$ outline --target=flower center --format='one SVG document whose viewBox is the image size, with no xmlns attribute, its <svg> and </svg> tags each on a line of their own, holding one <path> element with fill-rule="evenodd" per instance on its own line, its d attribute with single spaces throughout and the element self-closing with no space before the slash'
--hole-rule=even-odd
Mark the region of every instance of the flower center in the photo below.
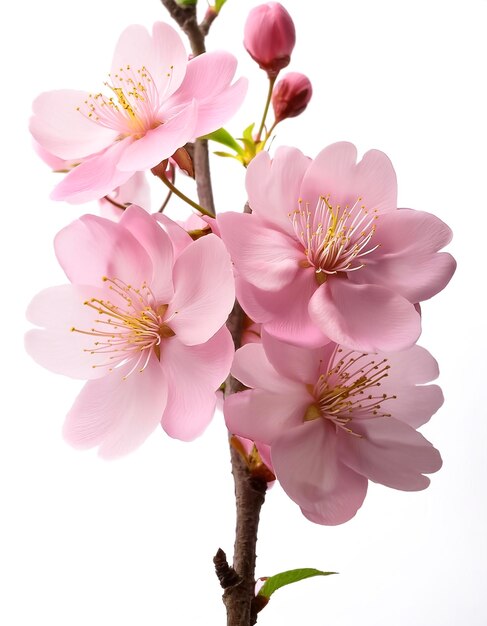
<svg viewBox="0 0 487 626">
<path fill-rule="evenodd" d="M 135 70 L 129 65 L 125 65 L 114 75 L 109 74 L 110 81 L 103 84 L 112 91 L 114 95 L 108 97 L 101 93 L 89 94 L 83 105 L 76 108 L 80 113 L 95 123 L 119 132 L 121 138 L 132 136 L 139 138 L 144 135 L 146 131 L 156 127 L 162 123 L 157 117 L 163 95 L 159 93 L 154 80 L 148 69 L 144 66 Z M 173 70 L 173 66 L 171 66 L 166 76 L 171 78 Z M 166 89 L 169 85 L 169 79 Z"/>
<path fill-rule="evenodd" d="M 343 349 L 337 347 L 329 361 L 326 373 L 322 373 L 314 387 L 310 386 L 309 391 L 315 398 L 315 402 L 309 406 L 304 416 L 304 421 L 322 418 L 330 420 L 336 426 L 356 436 L 360 436 L 350 428 L 350 424 L 354 418 L 392 417 L 392 413 L 384 412 L 382 405 L 386 402 L 397 398 L 393 395 L 379 392 L 381 380 L 387 377 L 390 367 L 387 363 L 388 359 L 376 360 L 370 360 L 371 355 L 364 353 L 358 353 L 351 351 L 342 356 Z"/>
<path fill-rule="evenodd" d="M 369 245 L 376 229 L 375 222 L 378 217 L 376 208 L 371 212 L 362 205 L 360 196 L 351 208 L 348 204 L 343 210 L 338 204 L 335 208 L 329 203 L 329 197 L 321 196 L 314 211 L 310 210 L 308 203 L 303 204 L 300 198 L 298 209 L 289 214 L 296 236 L 303 246 L 305 257 L 301 263 L 303 268 L 314 267 L 317 280 L 321 285 L 330 275 L 358 270 L 364 266 L 362 258 L 378 248 L 380 244 L 373 246 Z"/>
<path fill-rule="evenodd" d="M 125 378 L 137 369 L 142 372 L 147 366 L 153 352 L 160 361 L 162 341 L 176 335 L 168 325 L 171 318 L 165 319 L 168 304 L 158 305 L 150 287 L 144 282 L 139 290 L 118 279 L 103 277 L 103 281 L 109 283 L 108 287 L 114 294 L 113 300 L 92 298 L 84 302 L 84 305 L 95 310 L 98 316 L 94 319 L 94 326 L 88 330 L 72 327 L 71 331 L 91 336 L 96 339 L 92 346 L 83 350 L 93 355 L 107 355 L 107 360 L 91 367 L 108 367 L 108 372 L 130 361 L 135 362 Z"/>
</svg>

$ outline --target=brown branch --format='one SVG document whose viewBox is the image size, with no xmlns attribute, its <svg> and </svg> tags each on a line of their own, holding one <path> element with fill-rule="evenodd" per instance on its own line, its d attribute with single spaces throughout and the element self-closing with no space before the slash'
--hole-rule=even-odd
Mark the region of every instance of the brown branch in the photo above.
<svg viewBox="0 0 487 626">
<path fill-rule="evenodd" d="M 211 181 L 210 174 L 210 170 L 208 146 L 208 140 L 197 139 L 194 144 L 194 152 L 193 159 L 199 204 L 205 208 L 210 213 L 215 214 L 215 207 Z"/>
<path fill-rule="evenodd" d="M 197 19 L 196 6 L 181 7 L 173 0 L 160 0 L 171 16 L 188 37 L 194 57 L 206 52 L 205 39 L 214 17 L 209 21 L 205 15 L 201 28 L 198 24 Z M 209 213 L 215 215 L 215 209 L 209 165 L 208 142 L 205 140 L 196 139 L 194 146 L 194 152 L 192 156 L 194 163 L 199 204 L 205 208 Z"/>
<path fill-rule="evenodd" d="M 223 595 L 223 600 L 227 610 L 227 626 L 252 626 L 256 621 L 256 614 L 253 604 L 255 593 L 255 571 L 257 534 L 261 507 L 264 502 L 267 484 L 263 478 L 252 476 L 239 452 L 230 445 L 231 455 L 232 473 L 234 478 L 236 502 L 236 529 L 233 564 L 233 569 L 241 579 L 240 583 L 226 589 Z M 233 339 L 236 350 L 240 347 L 243 327 L 244 313 L 237 301 L 227 323 Z M 242 390 L 242 384 L 230 375 L 225 384 L 225 396 Z"/>
<path fill-rule="evenodd" d="M 161 0 L 162 3 L 172 17 L 187 36 L 190 42 L 193 55 L 196 56 L 205 52 L 205 36 L 200 29 L 197 20 L 196 5 L 190 6 L 180 6 L 173 0 Z"/>
</svg>

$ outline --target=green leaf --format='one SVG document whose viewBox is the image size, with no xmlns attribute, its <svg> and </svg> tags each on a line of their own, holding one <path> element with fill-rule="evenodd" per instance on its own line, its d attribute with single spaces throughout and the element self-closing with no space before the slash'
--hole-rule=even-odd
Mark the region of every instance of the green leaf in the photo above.
<svg viewBox="0 0 487 626">
<path fill-rule="evenodd" d="M 255 143 L 252 135 L 255 124 L 256 123 L 253 123 L 247 127 L 243 132 L 243 138 L 253 143 Z"/>
<path fill-rule="evenodd" d="M 204 139 L 212 140 L 228 147 L 234 150 L 239 154 L 243 155 L 243 150 L 237 142 L 230 133 L 223 128 L 217 130 L 202 137 Z"/>
<path fill-rule="evenodd" d="M 240 160 L 240 157 L 237 155 L 221 151 L 214 151 L 213 154 L 214 154 L 221 157 L 228 157 Z"/>
<path fill-rule="evenodd" d="M 226 0 L 216 0 L 215 3 L 215 9 L 218 13 L 220 11 L 224 4 L 225 4 Z"/>
<path fill-rule="evenodd" d="M 197 4 L 197 0 L 176 0 L 176 3 L 181 6 L 194 6 Z"/>
<path fill-rule="evenodd" d="M 301 568 L 280 573 L 268 578 L 257 595 L 266 597 L 267 599 L 278 589 L 286 585 L 308 578 L 318 576 L 326 576 L 335 574 L 338 572 L 326 572 L 311 568 Z"/>
</svg>

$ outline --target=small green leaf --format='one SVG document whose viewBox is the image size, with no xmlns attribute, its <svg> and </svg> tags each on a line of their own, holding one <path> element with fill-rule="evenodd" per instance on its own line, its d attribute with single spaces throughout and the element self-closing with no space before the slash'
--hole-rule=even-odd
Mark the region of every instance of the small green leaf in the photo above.
<svg viewBox="0 0 487 626">
<path fill-rule="evenodd" d="M 226 146 L 234 150 L 239 154 L 243 154 L 243 150 L 237 142 L 228 131 L 223 128 L 217 130 L 202 137 L 202 138 L 214 141 Z"/>
<path fill-rule="evenodd" d="M 176 0 L 176 3 L 181 6 L 194 6 L 197 4 L 197 0 Z"/>
<path fill-rule="evenodd" d="M 268 578 L 257 595 L 266 597 L 267 599 L 278 589 L 286 585 L 308 578 L 318 576 L 326 576 L 335 574 L 338 572 L 326 572 L 311 568 L 300 568 L 283 572 Z"/>
<path fill-rule="evenodd" d="M 220 11 L 224 4 L 225 4 L 226 0 L 216 0 L 215 3 L 215 9 L 218 13 Z"/>
<path fill-rule="evenodd" d="M 221 151 L 214 151 L 213 154 L 214 154 L 221 157 L 228 157 L 240 160 L 240 157 L 237 155 Z"/>
<path fill-rule="evenodd" d="M 254 129 L 255 123 L 253 123 L 247 127 L 243 132 L 243 138 L 255 144 L 254 139 L 252 134 Z"/>
</svg>

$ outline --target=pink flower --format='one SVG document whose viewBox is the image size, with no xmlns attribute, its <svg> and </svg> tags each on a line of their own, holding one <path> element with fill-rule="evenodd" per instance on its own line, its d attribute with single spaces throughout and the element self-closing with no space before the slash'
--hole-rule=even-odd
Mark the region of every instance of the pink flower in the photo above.
<svg viewBox="0 0 487 626">
<path fill-rule="evenodd" d="M 394 170 L 386 155 L 376 150 L 368 151 L 357 165 L 355 146 L 342 142 L 326 147 L 313 161 L 294 148 L 279 148 L 273 161 L 266 152 L 257 155 L 248 168 L 246 182 L 252 214 L 224 213 L 218 217 L 221 235 L 236 265 L 238 298 L 247 314 L 277 338 L 299 345 L 316 347 L 330 340 L 363 351 L 397 351 L 411 346 L 420 335 L 420 316 L 414 305 L 432 296 L 445 287 L 455 270 L 455 261 L 449 254 L 437 252 L 451 240 L 451 231 L 440 219 L 428 213 L 406 209 L 396 210 L 397 183 Z"/>
<path fill-rule="evenodd" d="M 169 157 L 179 148 L 192 139 L 217 129 L 233 115 L 240 105 L 246 92 L 246 82 L 243 78 L 230 85 L 236 69 L 236 59 L 227 52 L 212 52 L 201 55 L 188 62 L 186 52 L 179 36 L 169 25 L 159 22 L 154 24 L 152 38 L 143 26 L 131 25 L 122 34 L 115 50 L 109 82 L 105 83 L 109 95 L 70 90 L 62 90 L 43 93 L 34 102 L 30 129 L 36 141 L 48 152 L 64 160 L 80 158 L 84 161 L 65 177 L 52 194 L 53 199 L 79 203 L 103 197 L 128 180 L 135 172 L 150 169 Z"/>
<path fill-rule="evenodd" d="M 274 88 L 272 96 L 272 101 L 275 117 L 275 122 L 278 123 L 285 119 L 298 116 L 305 110 L 312 96 L 312 86 L 310 80 L 303 74 L 296 72 L 289 72 L 278 82 Z"/>
<path fill-rule="evenodd" d="M 245 24 L 244 35 L 244 46 L 253 59 L 265 70 L 270 78 L 274 78 L 278 75 L 279 71 L 288 65 L 290 61 L 290 56 L 295 44 L 296 35 L 293 20 L 285 8 L 279 2 L 270 2 L 255 7 L 250 11 Z"/>
<path fill-rule="evenodd" d="M 441 458 L 437 450 L 415 429 L 425 423 L 444 401 L 438 385 L 424 385 L 438 375 L 437 363 L 426 350 L 417 346 L 395 354 L 370 354 L 355 352 L 332 343 L 317 349 L 307 349 L 280 342 L 264 332 L 262 344 L 248 344 L 236 352 L 232 374 L 251 389 L 226 398 L 224 407 L 226 422 L 231 433 L 270 445 L 272 461 L 276 476 L 285 491 L 301 508 L 305 516 L 316 523 L 332 525 L 343 523 L 353 517 L 364 500 L 369 480 L 400 490 L 413 491 L 425 489 L 430 480 L 422 474 L 436 472 L 441 466 Z"/>
<path fill-rule="evenodd" d="M 125 211 L 118 223 L 87 214 L 61 231 L 55 239 L 56 255 L 72 284 L 49 288 L 37 295 L 28 309 L 28 318 L 41 329 L 31 330 L 26 337 L 26 349 L 38 363 L 57 373 L 88 380 L 68 415 L 64 430 L 66 438 L 72 445 L 83 448 L 98 446 L 101 455 L 108 458 L 128 453 L 142 443 L 159 423 L 171 437 L 189 441 L 203 432 L 213 414 L 216 400 L 215 391 L 227 376 L 233 354 L 233 342 L 224 324 L 234 303 L 234 284 L 229 256 L 219 238 L 210 234 L 195 242 L 178 226 L 165 216 L 161 224 L 139 207 L 132 206 Z M 170 237 L 165 230 L 177 233 L 177 237 Z"/>
</svg>

